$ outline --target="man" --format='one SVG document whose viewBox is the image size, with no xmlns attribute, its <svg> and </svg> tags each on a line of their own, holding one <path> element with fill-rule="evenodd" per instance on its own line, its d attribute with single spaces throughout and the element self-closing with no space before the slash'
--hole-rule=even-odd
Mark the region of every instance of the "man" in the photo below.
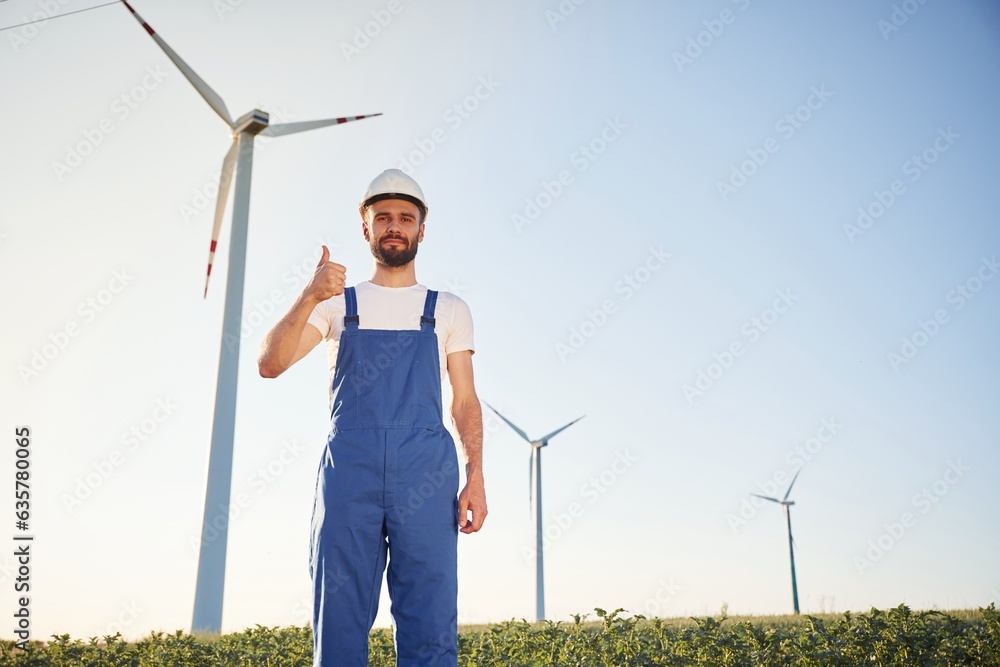
<svg viewBox="0 0 1000 667">
<path fill-rule="evenodd" d="M 330 261 L 326 246 L 313 277 L 291 309 L 265 337 L 258 362 L 262 377 L 277 377 L 326 338 L 331 369 L 331 428 L 318 470 L 310 549 L 310 570 L 314 591 L 314 665 L 319 667 L 367 665 L 368 635 L 376 616 L 382 577 L 387 565 L 398 666 L 457 666 L 457 534 L 478 532 L 487 514 L 482 467 L 482 413 L 473 382 L 471 313 L 457 295 L 429 290 L 416 282 L 414 262 L 419 243 L 423 241 L 428 206 L 418 183 L 398 169 L 389 169 L 371 181 L 361 203 L 362 230 L 376 264 L 371 280 L 345 289 L 346 267 Z M 452 387 L 451 417 L 465 452 L 467 484 L 458 496 L 458 463 L 454 440 L 443 424 L 441 385 L 446 371 Z"/>
</svg>

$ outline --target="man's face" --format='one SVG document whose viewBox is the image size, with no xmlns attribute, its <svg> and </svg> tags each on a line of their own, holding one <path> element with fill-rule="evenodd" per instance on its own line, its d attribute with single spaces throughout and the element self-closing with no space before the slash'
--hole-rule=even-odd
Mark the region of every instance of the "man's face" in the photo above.
<svg viewBox="0 0 1000 667">
<path fill-rule="evenodd" d="M 417 254 L 418 244 L 423 238 L 424 224 L 420 221 L 420 213 L 416 204 L 403 200 L 389 199 L 376 202 L 370 205 L 367 211 L 367 220 L 363 225 L 363 233 L 370 246 L 372 254 L 379 263 L 391 267 L 401 267 L 411 262 Z"/>
</svg>

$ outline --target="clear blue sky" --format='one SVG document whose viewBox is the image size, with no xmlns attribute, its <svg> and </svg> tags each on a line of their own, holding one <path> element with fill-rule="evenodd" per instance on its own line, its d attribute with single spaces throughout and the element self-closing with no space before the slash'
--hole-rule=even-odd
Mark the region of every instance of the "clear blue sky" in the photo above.
<svg viewBox="0 0 1000 667">
<path fill-rule="evenodd" d="M 285 121 L 382 112 L 381 118 L 258 143 L 253 175 L 233 489 L 250 500 L 231 525 L 223 630 L 308 621 L 308 526 L 316 464 L 327 428 L 325 351 L 319 349 L 278 380 L 259 379 L 254 361 L 263 335 L 291 303 L 326 243 L 354 283 L 372 275 L 355 208 L 365 184 L 382 169 L 408 163 L 431 203 L 426 235 L 417 262 L 418 281 L 460 294 L 474 313 L 478 393 L 535 437 L 586 413 L 545 451 L 547 612 L 556 621 L 598 606 L 670 616 L 719 612 L 782 613 L 791 609 L 787 540 L 779 507 L 743 505 L 802 468 L 792 494 L 799 595 L 804 612 L 895 606 L 971 608 L 999 598 L 997 515 L 1000 294 L 997 167 L 1000 12 L 988 2 L 697 3 L 513 2 L 386 3 L 136 2 L 136 8 L 224 99 L 234 116 L 258 107 Z M 13 474 L 13 427 L 33 428 L 34 636 L 121 630 L 128 637 L 189 626 L 216 375 L 228 247 L 228 219 L 207 301 L 202 291 L 217 171 L 230 141 L 225 127 L 122 6 L 112 6 L 0 34 L 0 81 L 5 111 L 0 133 L 0 279 L 5 286 L 2 336 L 3 475 Z M 534 587 L 527 482 L 528 447 L 495 419 L 486 420 L 485 467 L 490 514 L 483 532 L 460 541 L 460 622 L 533 616 Z M 0 4 L 0 25 L 13 25 L 47 10 L 28 0 Z M 0 555 L 3 614 L 9 613 L 12 557 Z M 70 508 L 66 499 L 110 465 L 110 475 Z M 377 624 L 389 625 L 386 598 Z"/>
</svg>

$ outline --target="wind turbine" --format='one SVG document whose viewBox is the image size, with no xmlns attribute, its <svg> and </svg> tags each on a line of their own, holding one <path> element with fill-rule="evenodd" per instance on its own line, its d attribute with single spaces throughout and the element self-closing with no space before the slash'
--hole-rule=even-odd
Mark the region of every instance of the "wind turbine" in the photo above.
<svg viewBox="0 0 1000 667">
<path fill-rule="evenodd" d="M 534 487 L 536 516 L 535 521 L 536 547 L 536 620 L 540 621 L 545 619 L 544 608 L 543 538 L 542 499 L 541 472 L 541 452 L 543 447 L 547 446 L 550 439 L 581 419 L 582 416 L 538 439 L 532 440 L 518 427 L 487 403 L 488 407 L 496 414 L 532 447 L 531 457 L 529 465 L 529 503 L 531 499 L 532 487 Z"/>
<path fill-rule="evenodd" d="M 122 0 L 128 10 L 209 105 L 229 126 L 233 142 L 223 161 L 206 275 L 205 297 L 234 170 L 236 179 L 222 337 L 201 539 L 192 626 L 192 631 L 220 632 L 221 626 L 230 499 L 241 317 L 242 312 L 253 145 L 255 135 L 280 136 L 381 115 L 375 114 L 271 125 L 267 112 L 255 109 L 233 121 L 222 99 L 141 17 L 126 0 Z"/>
<path fill-rule="evenodd" d="M 799 605 L 797 593 L 797 588 L 795 568 L 793 542 L 790 520 L 790 506 L 795 504 L 794 501 L 789 501 L 788 497 L 793 486 L 801 469 L 801 467 L 795 474 L 785 494 L 781 500 L 771 497 L 753 493 L 754 496 L 777 503 L 782 506 L 786 522 L 788 535 L 791 570 L 792 592 L 793 598 L 794 614 L 799 615 Z"/>
</svg>

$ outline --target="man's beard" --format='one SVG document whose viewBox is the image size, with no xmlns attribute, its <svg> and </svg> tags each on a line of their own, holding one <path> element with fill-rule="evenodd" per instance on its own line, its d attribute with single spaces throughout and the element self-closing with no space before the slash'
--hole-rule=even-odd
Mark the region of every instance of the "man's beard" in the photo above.
<svg viewBox="0 0 1000 667">
<path fill-rule="evenodd" d="M 410 244 L 408 240 L 403 237 L 395 236 L 385 236 L 377 242 L 371 244 L 371 251 L 377 262 L 386 266 L 394 268 L 405 266 L 415 258 L 419 244 L 416 242 Z M 392 246 L 386 246 L 382 243 L 390 239 L 398 239 L 408 244 L 406 247 Z"/>
</svg>

